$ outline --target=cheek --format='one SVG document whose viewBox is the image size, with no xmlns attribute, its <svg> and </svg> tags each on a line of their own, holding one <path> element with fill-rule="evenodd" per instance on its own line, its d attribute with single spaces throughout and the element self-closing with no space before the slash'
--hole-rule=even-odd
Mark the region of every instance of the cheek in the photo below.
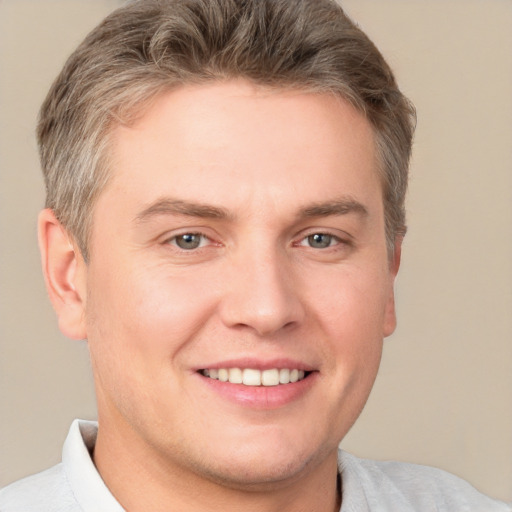
<svg viewBox="0 0 512 512">
<path fill-rule="evenodd" d="M 88 289 L 93 291 L 87 302 L 87 321 L 89 342 L 101 342 L 103 351 L 115 348 L 121 358 L 129 353 L 140 352 L 140 358 L 158 354 L 168 356 L 177 351 L 199 330 L 214 307 L 215 299 L 205 286 L 186 276 L 172 276 L 158 268 L 139 270 L 142 266 L 127 269 L 110 265 L 106 268 L 116 268 L 116 272 L 102 272 L 94 269 L 90 273 Z"/>
<path fill-rule="evenodd" d="M 314 313 L 325 338 L 328 342 L 325 347 L 326 352 L 324 360 L 328 361 L 329 371 L 334 373 L 340 387 L 351 387 L 356 393 L 359 388 L 363 394 L 368 393 L 374 380 L 380 362 L 386 313 L 388 279 L 386 273 L 380 272 L 371 273 L 362 269 L 353 268 L 341 271 L 336 275 L 331 275 L 330 280 L 323 280 L 327 283 L 322 290 L 311 287 L 311 304 L 315 304 Z"/>
<path fill-rule="evenodd" d="M 342 333 L 350 331 L 358 338 L 364 339 L 377 335 L 382 335 L 382 329 L 390 290 L 389 279 L 387 272 L 365 268 L 353 267 L 349 268 L 341 268 L 336 271 L 327 272 L 323 275 L 318 275 L 313 279 L 309 279 L 304 288 L 308 290 L 306 296 L 325 328 L 330 330 L 334 336 L 336 332 Z M 356 336 L 358 332 L 361 336 Z"/>
</svg>

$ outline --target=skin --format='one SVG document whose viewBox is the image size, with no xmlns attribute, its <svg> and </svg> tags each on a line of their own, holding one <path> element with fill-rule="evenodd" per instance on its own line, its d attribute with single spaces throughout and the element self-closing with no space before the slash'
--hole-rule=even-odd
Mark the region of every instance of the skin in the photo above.
<svg viewBox="0 0 512 512">
<path fill-rule="evenodd" d="M 393 285 L 401 254 L 398 242 L 392 259 L 386 249 L 383 205 L 372 130 L 368 122 L 345 101 L 330 95 L 257 87 L 242 80 L 185 87 L 163 94 L 133 126 L 116 126 L 112 133 L 112 178 L 95 205 L 88 264 L 84 263 L 76 246 L 48 209 L 40 215 L 40 238 L 46 281 L 63 332 L 73 338 L 88 338 L 98 402 L 99 432 L 93 461 L 113 494 L 127 510 L 240 510 L 241 506 L 264 511 L 339 510 L 340 500 L 336 487 L 337 446 L 357 418 L 368 397 L 379 366 L 383 338 L 395 330 Z M 196 370 L 228 363 L 246 361 L 247 365 L 300 364 L 313 371 L 292 399 L 270 389 L 262 406 L 260 390 L 233 397 L 216 388 Z M 201 234 L 197 249 L 180 249 L 184 233 Z M 316 246 L 312 234 L 322 234 L 327 247 Z"/>
</svg>

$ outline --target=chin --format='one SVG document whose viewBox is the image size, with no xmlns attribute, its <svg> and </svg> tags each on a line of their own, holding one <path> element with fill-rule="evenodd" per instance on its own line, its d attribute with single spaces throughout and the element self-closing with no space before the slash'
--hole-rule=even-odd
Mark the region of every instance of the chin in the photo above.
<svg viewBox="0 0 512 512">
<path fill-rule="evenodd" d="M 220 465 L 220 464 L 210 467 L 206 471 L 207 476 L 213 481 L 218 484 L 235 489 L 268 490 L 282 485 L 286 482 L 292 482 L 299 478 L 308 464 L 297 459 L 284 461 L 280 460 L 267 460 L 262 463 L 262 456 L 257 458 L 237 461 L 233 461 L 229 464 Z M 266 454 L 268 459 L 270 454 Z"/>
<path fill-rule="evenodd" d="M 275 487 L 280 487 L 287 483 L 291 483 L 299 479 L 331 456 L 336 460 L 337 454 L 337 445 L 329 451 L 327 448 L 314 450 L 312 445 L 306 446 L 301 450 L 296 447 L 273 449 L 268 446 L 246 447 L 238 450 L 232 448 L 221 455 L 210 454 L 210 461 L 202 459 L 203 467 L 199 470 L 213 482 L 235 489 L 269 490 Z"/>
</svg>

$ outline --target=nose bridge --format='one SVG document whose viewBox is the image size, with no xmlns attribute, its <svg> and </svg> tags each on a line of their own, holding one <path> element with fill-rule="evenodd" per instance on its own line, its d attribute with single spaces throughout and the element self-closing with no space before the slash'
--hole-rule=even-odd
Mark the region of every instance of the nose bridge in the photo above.
<svg viewBox="0 0 512 512">
<path fill-rule="evenodd" d="M 272 334 L 287 326 L 300 322 L 303 314 L 297 283 L 293 277 L 292 263 L 285 249 L 268 240 L 263 241 L 256 236 L 239 248 L 233 258 L 227 291 L 223 299 L 222 310 L 223 321 L 230 326 L 244 326 L 253 330 L 260 335 L 267 335 Z"/>
</svg>

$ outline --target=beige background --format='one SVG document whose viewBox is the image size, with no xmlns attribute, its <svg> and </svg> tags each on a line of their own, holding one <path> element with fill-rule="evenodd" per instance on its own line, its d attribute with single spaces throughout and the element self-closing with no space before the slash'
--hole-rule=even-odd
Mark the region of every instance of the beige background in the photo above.
<svg viewBox="0 0 512 512">
<path fill-rule="evenodd" d="M 419 116 L 408 208 L 410 230 L 405 244 L 403 265 L 398 284 L 399 329 L 386 343 L 383 363 L 377 385 L 363 415 L 342 446 L 362 456 L 399 459 L 438 466 L 462 476 L 487 493 L 512 501 L 512 8 L 511 0 L 346 0 L 344 6 L 376 42 L 395 69 L 403 89 L 416 104 Z M 36 215 L 43 203 L 42 181 L 39 174 L 33 132 L 37 108 L 64 59 L 94 24 L 117 4 L 115 0 L 0 0 L 0 432 L 0 485 L 57 462 L 68 425 L 74 417 L 95 418 L 95 408 L 86 345 L 66 340 L 60 335 L 43 287 L 36 245 Z"/>
</svg>

